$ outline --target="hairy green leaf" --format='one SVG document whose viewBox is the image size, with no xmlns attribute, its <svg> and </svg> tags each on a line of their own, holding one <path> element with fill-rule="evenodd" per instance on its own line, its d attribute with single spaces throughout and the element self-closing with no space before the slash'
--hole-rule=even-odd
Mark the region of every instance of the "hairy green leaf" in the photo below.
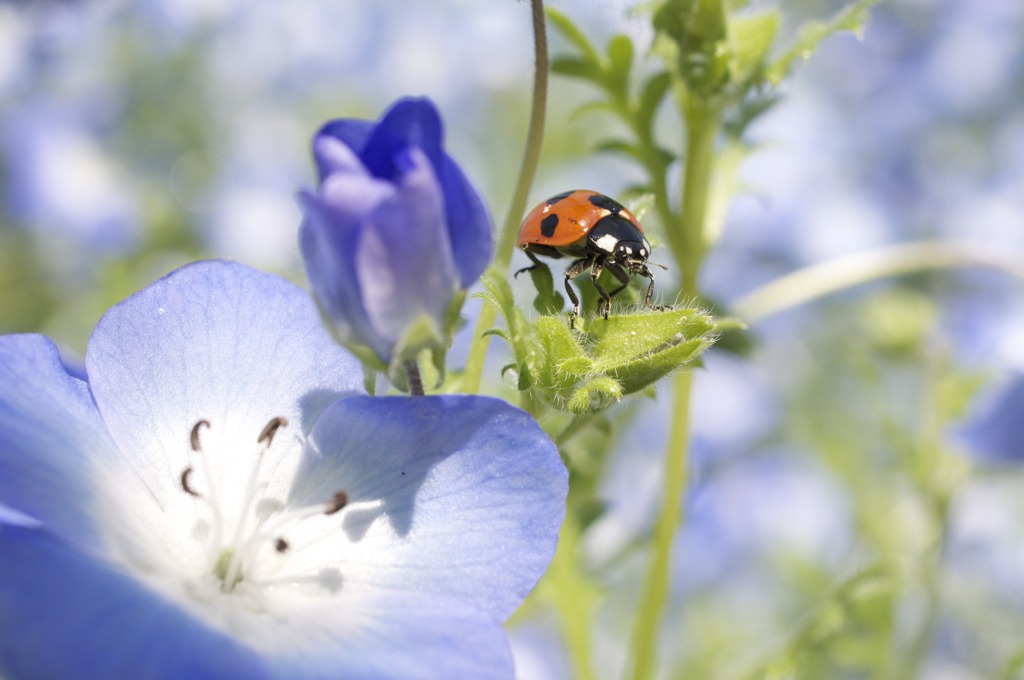
<svg viewBox="0 0 1024 680">
<path fill-rule="evenodd" d="M 588 381 L 574 391 L 566 405 L 568 410 L 573 413 L 580 414 L 604 409 L 618 402 L 621 398 L 623 393 L 622 388 L 617 381 L 609 377 L 599 377 Z"/>
</svg>

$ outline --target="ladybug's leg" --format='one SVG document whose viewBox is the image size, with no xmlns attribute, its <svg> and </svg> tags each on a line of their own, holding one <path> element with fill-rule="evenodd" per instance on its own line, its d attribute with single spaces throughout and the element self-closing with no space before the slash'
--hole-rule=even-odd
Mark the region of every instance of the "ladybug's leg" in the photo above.
<svg viewBox="0 0 1024 680">
<path fill-rule="evenodd" d="M 612 262 L 606 264 L 606 270 L 613 274 L 615 278 L 619 281 L 621 285 L 609 293 L 609 298 L 614 298 L 626 288 L 629 284 L 629 275 L 619 264 Z"/>
<path fill-rule="evenodd" d="M 517 270 L 514 274 L 514 278 L 517 278 L 519 274 L 535 270 L 542 267 L 546 267 L 545 263 L 541 262 L 530 250 L 524 250 L 524 251 L 533 264 L 530 266 Z"/>
<path fill-rule="evenodd" d="M 607 320 L 610 312 L 611 302 L 611 297 L 600 285 L 598 281 L 599 277 L 602 272 L 605 265 L 605 258 L 602 256 L 597 256 L 594 261 L 591 272 L 592 281 L 594 286 L 601 298 L 601 302 L 599 305 L 598 312 L 603 314 L 604 319 Z"/>
<path fill-rule="evenodd" d="M 647 307 L 657 311 L 663 311 L 669 308 L 663 305 L 654 306 L 651 304 L 654 288 L 654 277 L 648 266 L 644 265 L 642 269 L 638 270 L 636 273 L 649 279 L 650 282 L 644 298 L 644 305 Z"/>
<path fill-rule="evenodd" d="M 570 322 L 570 328 L 574 328 L 575 321 L 578 317 L 579 311 L 579 299 L 570 284 L 570 280 L 581 274 L 589 268 L 594 265 L 595 255 L 589 255 L 580 259 L 571 264 L 566 270 L 564 282 L 565 289 L 569 297 L 573 304 L 573 310 Z"/>
</svg>

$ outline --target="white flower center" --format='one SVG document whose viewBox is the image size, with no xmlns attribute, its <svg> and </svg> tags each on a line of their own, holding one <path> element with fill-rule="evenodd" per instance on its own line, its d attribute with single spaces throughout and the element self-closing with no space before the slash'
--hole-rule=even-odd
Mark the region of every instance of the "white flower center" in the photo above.
<svg viewBox="0 0 1024 680">
<path fill-rule="evenodd" d="M 350 510 L 378 510 L 381 501 L 352 503 L 344 490 L 336 490 L 331 497 L 320 502 L 292 508 L 278 499 L 262 496 L 276 465 L 267 473 L 263 462 L 273 446 L 278 430 L 287 426 L 286 418 L 277 417 L 270 420 L 259 434 L 254 452 L 232 451 L 230 455 L 250 455 L 252 460 L 240 495 L 235 491 L 232 496 L 241 502 L 234 508 L 227 502 L 220 484 L 233 483 L 234 479 L 216 478 L 212 458 L 221 452 L 205 450 L 202 443 L 202 430 L 212 426 L 205 418 L 196 423 L 189 436 L 192 452 L 189 465 L 180 474 L 180 491 L 199 507 L 190 536 L 200 543 L 204 557 L 202 572 L 185 584 L 191 594 L 201 600 L 214 599 L 217 590 L 237 596 L 255 609 L 264 609 L 266 590 L 282 586 L 328 594 L 340 591 L 343 580 L 338 564 L 344 539 L 333 541 L 330 549 L 324 550 L 323 538 L 339 534 L 342 516 Z M 297 571 L 287 571 L 291 564 Z"/>
</svg>

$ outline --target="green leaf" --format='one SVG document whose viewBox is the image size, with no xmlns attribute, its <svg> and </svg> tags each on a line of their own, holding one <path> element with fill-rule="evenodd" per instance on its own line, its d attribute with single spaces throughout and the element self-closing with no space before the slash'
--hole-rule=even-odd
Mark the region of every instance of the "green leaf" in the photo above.
<svg viewBox="0 0 1024 680">
<path fill-rule="evenodd" d="M 511 338 L 507 332 L 503 329 L 492 328 L 485 331 L 481 334 L 481 337 L 486 337 L 495 336 L 501 338 L 507 342 L 511 343 Z"/>
<path fill-rule="evenodd" d="M 1024 648 L 1018 646 L 1014 653 L 1009 656 L 1003 664 L 1001 671 L 996 675 L 996 680 L 1014 680 L 1019 679 L 1024 672 Z"/>
<path fill-rule="evenodd" d="M 688 309 L 609 317 L 607 322 L 591 325 L 594 344 L 592 352 L 595 369 L 615 378 L 620 384 L 625 394 L 636 392 L 652 384 L 672 371 L 697 360 L 700 354 L 712 344 L 717 336 L 717 328 L 711 317 L 699 310 Z"/>
<path fill-rule="evenodd" d="M 524 363 L 518 366 L 518 372 L 517 389 L 520 391 L 526 391 L 532 389 L 536 383 L 536 378 L 528 365 Z M 502 372 L 504 375 L 504 370 Z"/>
<path fill-rule="evenodd" d="M 617 381 L 609 377 L 599 377 L 585 383 L 573 393 L 567 404 L 568 410 L 576 414 L 581 414 L 606 408 L 620 401 L 623 393 L 622 388 Z"/>
<path fill-rule="evenodd" d="M 642 221 L 646 215 L 655 204 L 656 197 L 653 191 L 642 189 L 638 191 L 636 187 L 631 187 L 622 192 L 621 196 L 627 208 L 634 216 L 637 220 Z"/>
<path fill-rule="evenodd" d="M 627 362 L 669 349 L 683 341 L 713 334 L 716 329 L 714 321 L 704 312 L 694 309 L 673 309 L 664 311 L 609 316 L 607 321 L 599 318 L 588 320 L 587 328 L 588 341 L 593 343 L 592 354 L 597 370 L 609 371 Z"/>
<path fill-rule="evenodd" d="M 892 568 L 879 563 L 857 573 L 835 587 L 826 600 L 822 602 L 776 657 L 748 677 L 765 678 L 769 677 L 818 678 L 849 677 L 884 677 L 892 672 L 889 650 L 894 623 L 893 610 L 900 584 Z"/>
<path fill-rule="evenodd" d="M 505 276 L 496 269 L 491 266 L 482 278 L 485 291 L 475 294 L 489 304 L 494 305 L 505 320 L 506 329 L 502 335 L 511 347 L 518 366 L 520 385 L 531 383 L 537 353 L 536 346 L 537 341 L 526 319 L 516 305 L 511 287 Z M 495 334 L 499 334 L 498 329 L 489 329 Z"/>
<path fill-rule="evenodd" d="M 487 270 L 482 280 L 485 289 L 476 295 L 485 301 L 493 304 L 504 317 L 511 336 L 515 335 L 521 316 L 518 312 L 511 287 L 505 276 L 492 267 Z"/>
<path fill-rule="evenodd" d="M 811 21 L 801 27 L 793 44 L 775 61 L 767 68 L 766 77 L 770 84 L 778 85 L 789 72 L 797 59 L 808 60 L 818 48 L 823 40 L 839 31 L 852 31 L 859 36 L 862 32 L 870 10 L 880 0 L 857 0 L 842 9 L 828 21 Z"/>
<path fill-rule="evenodd" d="M 598 143 L 594 147 L 595 151 L 600 152 L 620 153 L 640 162 L 643 163 L 644 159 L 643 152 L 633 144 L 621 139 L 609 139 Z"/>
<path fill-rule="evenodd" d="M 722 233 L 727 212 L 734 198 L 739 191 L 739 171 L 751 151 L 745 143 L 734 139 L 725 144 L 718 152 L 715 169 L 709 189 L 707 212 L 705 218 L 704 240 L 709 247 L 716 244 Z"/>
<path fill-rule="evenodd" d="M 599 112 L 609 113 L 615 116 L 621 116 L 621 111 L 606 100 L 591 100 L 580 105 L 571 112 L 569 116 L 570 120 L 575 120 L 587 114 Z"/>
<path fill-rule="evenodd" d="M 613 37 L 609 43 L 608 47 L 609 67 L 607 73 L 607 81 L 608 89 L 621 100 L 626 100 L 627 94 L 628 80 L 634 57 L 634 47 L 628 36 L 620 34 Z"/>
<path fill-rule="evenodd" d="M 556 368 L 557 372 L 564 376 L 582 378 L 590 374 L 594 371 L 594 365 L 592 360 L 588 357 L 582 355 L 569 358 L 561 362 Z"/>
<path fill-rule="evenodd" d="M 541 315 L 550 315 L 560 312 L 564 306 L 564 297 L 554 289 L 554 281 L 550 268 L 545 265 L 532 267 L 529 271 L 532 282 L 537 292 L 534 302 L 534 307 Z"/>
<path fill-rule="evenodd" d="M 450 340 L 458 330 L 460 330 L 465 324 L 465 320 L 461 317 L 461 313 L 468 291 L 464 290 L 458 290 L 454 296 L 446 312 L 444 323 L 444 333 L 450 344 Z"/>
<path fill-rule="evenodd" d="M 733 82 L 744 83 L 751 79 L 753 75 L 763 67 L 775 40 L 781 20 L 781 15 L 777 8 L 753 13 L 747 13 L 731 16 L 728 23 L 732 78 Z"/>
<path fill-rule="evenodd" d="M 572 373 L 558 373 L 558 367 L 565 365 L 575 366 L 565 362 L 585 356 L 582 348 L 569 328 L 559 317 L 541 317 L 536 323 L 534 327 L 543 356 L 542 363 L 539 367 L 539 384 L 560 392 L 573 385 L 578 378 Z"/>
<path fill-rule="evenodd" d="M 671 75 L 665 71 L 661 71 L 648 79 L 644 85 L 639 98 L 636 114 L 636 121 L 642 130 L 651 130 L 655 114 L 671 85 Z"/>
<path fill-rule="evenodd" d="M 363 385 L 365 390 L 370 396 L 374 396 L 376 392 L 376 385 L 378 372 L 365 364 L 362 365 L 363 371 Z"/>
<path fill-rule="evenodd" d="M 616 377 L 621 383 L 624 393 L 632 393 L 648 387 L 677 368 L 695 361 L 702 352 L 713 343 L 713 338 L 705 337 L 687 340 L 680 336 L 678 345 L 665 345 L 666 349 L 646 356 L 642 356 L 609 370 L 609 374 Z"/>
<path fill-rule="evenodd" d="M 775 91 L 765 88 L 751 88 L 735 109 L 729 113 L 728 117 L 723 122 L 723 129 L 728 137 L 735 139 L 741 138 L 751 122 L 767 111 L 779 101 L 780 97 Z"/>
<path fill-rule="evenodd" d="M 718 328 L 712 318 L 701 310 L 687 309 L 610 316 L 607 321 L 602 318 L 578 320 L 579 332 L 571 331 L 562 317 L 543 317 L 534 325 L 537 338 L 536 380 L 532 385 L 539 397 L 556 408 L 578 413 L 602 409 L 616 402 L 624 395 L 642 390 L 674 370 L 697 361 L 701 352 L 711 345 L 717 336 Z"/>
<path fill-rule="evenodd" d="M 552 59 L 550 63 L 550 68 L 551 72 L 556 74 L 588 80 L 602 86 L 605 84 L 605 75 L 598 65 L 576 57 L 559 56 Z"/>
<path fill-rule="evenodd" d="M 599 53 L 585 36 L 566 15 L 549 6 L 545 10 L 549 22 L 555 29 L 581 52 L 587 61 L 596 64 L 600 63 L 601 59 Z"/>
</svg>

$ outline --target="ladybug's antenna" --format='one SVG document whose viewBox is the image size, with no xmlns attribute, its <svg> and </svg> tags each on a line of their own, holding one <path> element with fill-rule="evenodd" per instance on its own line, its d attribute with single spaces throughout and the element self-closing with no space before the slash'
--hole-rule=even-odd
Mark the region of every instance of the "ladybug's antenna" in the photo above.
<svg viewBox="0 0 1024 680">
<path fill-rule="evenodd" d="M 667 271 L 670 268 L 667 266 L 659 263 L 648 261 L 647 260 L 646 264 L 656 266 L 661 268 L 662 269 Z"/>
</svg>

